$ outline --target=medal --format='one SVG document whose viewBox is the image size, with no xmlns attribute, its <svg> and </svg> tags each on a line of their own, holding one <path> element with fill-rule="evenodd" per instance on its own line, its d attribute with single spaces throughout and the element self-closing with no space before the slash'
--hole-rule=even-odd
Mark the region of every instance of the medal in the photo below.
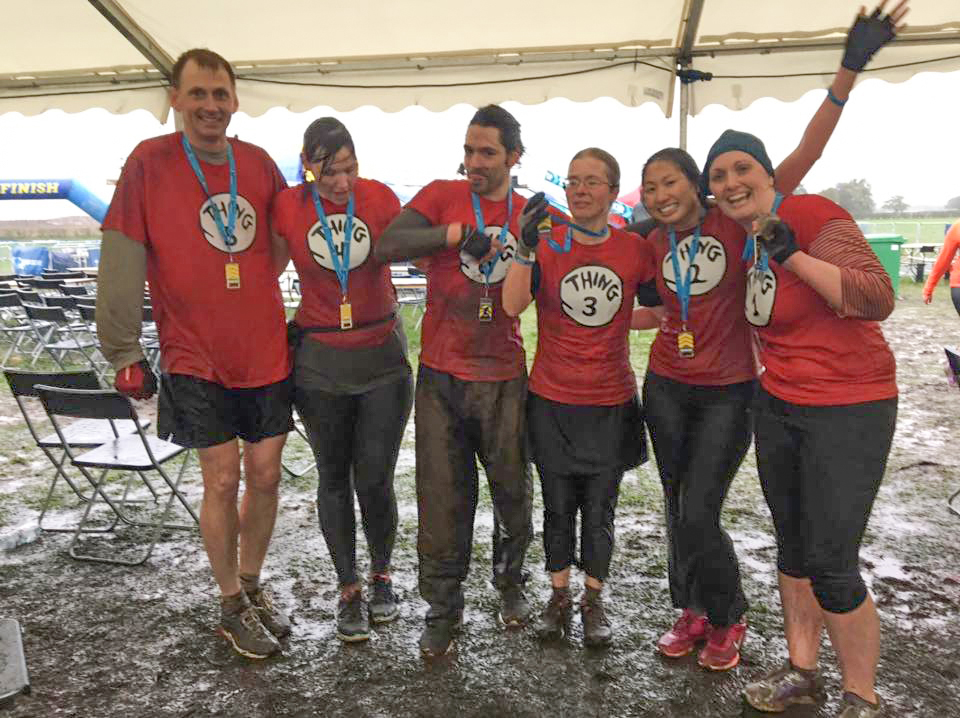
<svg viewBox="0 0 960 718">
<path fill-rule="evenodd" d="M 679 332 L 677 338 L 678 352 L 681 357 L 690 358 L 695 355 L 695 349 L 694 336 L 691 331 L 684 329 L 683 331 Z"/>
<path fill-rule="evenodd" d="M 240 271 L 239 264 L 233 261 L 231 261 L 225 264 L 225 280 L 227 289 L 240 289 Z"/>
<path fill-rule="evenodd" d="M 701 227 L 697 225 L 689 246 L 685 271 L 681 273 L 678 248 L 675 231 L 671 229 L 669 235 L 671 261 L 674 273 L 675 290 L 680 304 L 681 313 L 681 329 L 678 333 L 677 338 L 678 353 L 681 357 L 692 358 L 695 354 L 694 334 L 687 329 L 692 282 L 692 272 L 699 247 Z"/>
<path fill-rule="evenodd" d="M 485 296 L 480 299 L 478 310 L 478 320 L 482 322 L 492 322 L 494 313 L 493 306 L 493 300 L 489 297 Z"/>
<path fill-rule="evenodd" d="M 351 304 L 347 302 L 345 296 L 343 301 L 340 306 L 340 326 L 341 330 L 348 330 L 353 327 L 352 314 L 352 309 Z"/>
</svg>

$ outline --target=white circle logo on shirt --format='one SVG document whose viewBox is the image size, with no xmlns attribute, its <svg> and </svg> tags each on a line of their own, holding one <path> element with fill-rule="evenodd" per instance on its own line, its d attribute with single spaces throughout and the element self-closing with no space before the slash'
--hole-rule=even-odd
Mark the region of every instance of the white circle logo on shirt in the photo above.
<svg viewBox="0 0 960 718">
<path fill-rule="evenodd" d="M 509 265 L 516 253 L 517 240 L 508 229 L 504 238 L 500 259 L 494 264 L 489 276 L 489 284 L 495 284 L 501 282 L 505 277 Z M 460 251 L 460 268 L 464 275 L 473 282 L 484 284 L 484 279 L 480 262 L 465 252 Z M 484 234 L 494 240 L 499 239 L 502 227 L 495 225 L 485 227 Z"/>
<path fill-rule="evenodd" d="M 349 268 L 351 270 L 361 265 L 369 256 L 371 248 L 371 239 L 369 227 L 363 220 L 355 216 L 353 222 L 351 231 L 352 239 Z M 329 248 L 324 235 L 322 223 L 318 220 L 307 232 L 307 244 L 312 257 L 319 265 L 329 270 L 336 271 L 331 260 Z M 331 231 L 333 245 L 341 261 L 344 254 L 344 237 L 346 229 L 346 213 L 327 215 L 327 221 Z"/>
<path fill-rule="evenodd" d="M 777 278 L 772 269 L 768 268 L 765 272 L 760 272 L 755 267 L 747 272 L 746 285 L 745 317 L 750 324 L 757 327 L 763 327 L 768 325 L 771 319 L 777 287 Z"/>
<path fill-rule="evenodd" d="M 227 229 L 230 200 L 230 193 L 220 193 L 213 196 L 202 205 L 200 211 L 200 223 L 201 229 L 206 239 L 213 247 L 222 252 L 229 251 L 221 233 L 214 213 L 219 210 L 224 229 Z M 234 252 L 241 252 L 249 248 L 255 239 L 257 227 L 257 213 L 249 201 L 241 195 L 237 196 L 237 211 L 236 222 L 233 235 L 234 243 L 230 249 Z"/>
<path fill-rule="evenodd" d="M 560 282 L 560 297 L 563 310 L 569 317 L 579 324 L 590 327 L 600 327 L 610 322 L 622 306 L 623 298 L 623 284 L 621 278 L 609 268 L 596 265 L 587 265 L 576 268 L 567 273 Z"/>
<path fill-rule="evenodd" d="M 690 296 L 698 296 L 706 293 L 715 288 L 722 280 L 727 268 L 727 253 L 722 243 L 712 236 L 701 236 L 693 265 L 690 269 Z M 689 260 L 693 235 L 681 239 L 677 244 L 678 261 L 681 277 L 686 277 L 687 268 L 691 266 Z M 666 286 L 676 294 L 676 283 L 671 253 L 667 251 L 662 263 L 662 273 Z"/>
</svg>

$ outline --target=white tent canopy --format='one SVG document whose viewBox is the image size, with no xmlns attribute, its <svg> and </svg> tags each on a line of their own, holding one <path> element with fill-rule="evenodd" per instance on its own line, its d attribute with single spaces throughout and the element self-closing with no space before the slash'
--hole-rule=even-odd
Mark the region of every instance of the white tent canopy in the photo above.
<svg viewBox="0 0 960 718">
<path fill-rule="evenodd" d="M 475 105 L 510 100 L 535 104 L 557 96 L 584 101 L 607 95 L 630 107 L 653 101 L 669 116 L 678 69 L 691 69 L 714 74 L 711 81 L 692 83 L 687 108 L 692 115 L 713 102 L 740 109 L 763 95 L 791 101 L 810 89 L 826 86 L 839 64 L 845 34 L 857 7 L 840 0 L 604 0 L 591 3 L 571 0 L 485 0 L 476 3 L 457 0 L 356 0 L 337 2 L 308 0 L 33 0 L 5 3 L 0 28 L 0 111 L 36 114 L 55 107 L 72 112 L 99 106 L 116 113 L 146 108 L 162 121 L 169 113 L 165 90 L 173 59 L 187 48 L 208 46 L 228 58 L 237 69 L 241 110 L 256 116 L 277 105 L 300 112 L 322 104 L 344 111 L 369 104 L 391 112 L 413 104 L 439 111 L 462 101 Z M 960 70 L 960 2 L 956 0 L 912 0 L 908 29 L 876 58 L 869 75 L 900 82 L 917 72 Z"/>
</svg>

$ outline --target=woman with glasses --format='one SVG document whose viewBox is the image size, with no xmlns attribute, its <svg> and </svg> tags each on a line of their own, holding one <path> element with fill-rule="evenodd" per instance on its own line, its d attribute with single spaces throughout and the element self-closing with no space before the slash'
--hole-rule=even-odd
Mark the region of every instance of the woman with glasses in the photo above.
<svg viewBox="0 0 960 718">
<path fill-rule="evenodd" d="M 338 639 L 349 642 L 367 640 L 370 620 L 382 624 L 395 619 L 400 611 L 390 577 L 390 564 L 398 518 L 393 479 L 399 448 L 412 403 L 411 370 L 406 358 L 406 338 L 399 318 L 389 265 L 376 262 L 372 251 L 386 225 L 400 212 L 400 203 L 387 185 L 358 176 L 358 164 L 352 139 L 344 124 L 327 116 L 313 122 L 304 133 L 302 156 L 306 182 L 282 192 L 271 213 L 278 269 L 292 259 L 301 280 L 302 301 L 290 330 L 294 354 L 295 405 L 303 422 L 316 459 L 318 475 L 317 508 L 320 525 L 336 571 L 339 588 L 336 625 Z M 370 555 L 369 601 L 364 595 L 356 565 L 354 491 L 357 497 Z"/>
<path fill-rule="evenodd" d="M 504 283 L 503 307 L 510 316 L 517 316 L 535 299 L 537 303 L 538 343 L 528 388 L 527 425 L 544 499 L 543 534 L 547 569 L 551 574 L 552 594 L 534 628 L 542 638 L 558 638 L 569 630 L 573 609 L 569 569 L 576 563 L 585 574 L 585 588 L 579 603 L 586 646 L 606 646 L 614 637 L 602 600 L 602 586 L 608 575 L 614 541 L 614 515 L 622 473 L 646 460 L 642 415 L 629 356 L 628 337 L 636 287 L 653 277 L 653 264 L 644 244 L 627 232 L 609 226 L 606 219 L 619 190 L 620 172 L 618 163 L 609 153 L 593 147 L 578 152 L 571 161 L 565 187 L 572 220 L 551 213 L 552 228 L 539 226 L 548 216 L 546 199 L 540 193 L 529 200 L 521 216 L 521 241 Z M 579 560 L 575 556 L 577 512 L 581 519 Z"/>
</svg>

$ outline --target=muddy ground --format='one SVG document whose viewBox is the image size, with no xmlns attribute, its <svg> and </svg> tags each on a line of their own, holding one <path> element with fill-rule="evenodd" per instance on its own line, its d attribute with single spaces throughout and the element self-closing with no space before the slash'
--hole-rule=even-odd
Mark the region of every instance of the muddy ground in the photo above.
<svg viewBox="0 0 960 718">
<path fill-rule="evenodd" d="M 586 651 L 577 632 L 567 643 L 542 647 L 529 632 L 504 633 L 495 623 L 496 595 L 489 585 L 491 513 L 486 492 L 478 518 L 464 632 L 452 655 L 429 665 L 419 658 L 416 646 L 424 609 L 416 588 L 416 527 L 411 420 L 397 473 L 401 520 L 395 557 L 395 579 L 404 601 L 401 619 L 375 631 L 367 645 L 344 645 L 334 638 L 335 578 L 315 520 L 312 476 L 284 480 L 279 518 L 265 573 L 280 602 L 296 619 L 282 656 L 258 663 L 235 657 L 212 631 L 217 618 L 215 592 L 196 532 L 167 534 L 144 567 L 118 568 L 76 561 L 65 555 L 70 536 L 32 530 L 49 473 L 44 459 L 33 447 L 5 386 L 0 401 L 0 551 L 0 616 L 20 620 L 33 691 L 7 712 L 12 716 L 179 716 L 518 716 L 754 716 L 739 697 L 744 682 L 779 663 L 786 653 L 774 572 L 775 548 L 752 457 L 742 468 L 727 502 L 724 521 L 736 540 L 751 604 L 751 628 L 738 669 L 714 676 L 697 667 L 694 658 L 666 661 L 654 652 L 655 639 L 676 617 L 668 601 L 659 487 L 653 466 L 642 467 L 625 479 L 617 519 L 617 547 L 607 597 L 617 632 L 615 645 L 607 651 Z M 946 511 L 945 498 L 960 486 L 960 460 L 951 450 L 960 427 L 960 392 L 946 383 L 941 345 L 960 344 L 960 323 L 943 288 L 931 307 L 921 305 L 918 288 L 908 285 L 884 330 L 898 357 L 901 394 L 898 432 L 862 554 L 865 573 L 877 599 L 884 630 L 879 685 L 893 716 L 960 716 L 960 519 Z M 824 641 L 825 693 L 821 706 L 792 710 L 787 716 L 835 716 L 840 695 L 834 656 Z M 537 514 L 537 533 L 528 559 L 531 599 L 539 606 L 548 592 Z M 62 493 L 54 523 L 76 519 L 76 503 Z M 131 544 L 127 530 L 106 547 L 117 550 Z M 188 494 L 199 498 L 196 472 L 187 477 Z M 291 443 L 289 460 L 304 459 L 303 446 Z"/>
</svg>

